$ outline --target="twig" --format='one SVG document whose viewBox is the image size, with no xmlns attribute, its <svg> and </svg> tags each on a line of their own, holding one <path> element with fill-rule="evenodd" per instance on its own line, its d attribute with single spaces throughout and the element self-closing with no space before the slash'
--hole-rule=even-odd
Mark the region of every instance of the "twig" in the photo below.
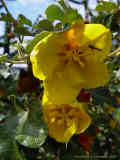
<svg viewBox="0 0 120 160">
<path fill-rule="evenodd" d="M 6 11 L 9 16 L 14 20 L 13 16 L 12 16 L 7 7 L 4 1 L 5 0 L 0 0 Z"/>
<path fill-rule="evenodd" d="M 74 0 L 69 0 L 70 2 L 81 5 L 83 4 L 83 2 L 79 2 Z"/>
<path fill-rule="evenodd" d="M 109 54 L 108 57 L 110 57 L 118 52 L 120 52 L 120 47 L 118 48 L 114 51 Z"/>
<path fill-rule="evenodd" d="M 97 158 L 102 159 L 106 159 L 110 158 L 111 159 L 115 159 L 116 157 L 116 155 L 112 155 L 108 157 L 109 156 L 103 155 L 104 156 L 100 155 L 95 155 L 97 156 L 92 156 L 93 159 L 99 159 Z M 75 159 L 88 159 L 90 157 L 88 156 L 83 156 L 85 155 L 81 156 L 83 155 L 77 155 L 79 156 L 74 156 Z"/>
<path fill-rule="evenodd" d="M 18 64 L 27 64 L 27 62 L 23 61 L 15 61 L 9 60 L 5 60 L 5 63 Z"/>
<path fill-rule="evenodd" d="M 117 4 L 120 5 L 120 0 L 117 0 Z"/>
</svg>

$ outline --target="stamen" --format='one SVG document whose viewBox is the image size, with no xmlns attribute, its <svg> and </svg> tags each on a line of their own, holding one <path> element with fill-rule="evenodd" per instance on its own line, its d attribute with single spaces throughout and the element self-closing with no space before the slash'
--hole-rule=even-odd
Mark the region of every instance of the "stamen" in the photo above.
<svg viewBox="0 0 120 160">
<path fill-rule="evenodd" d="M 79 55 L 83 53 L 79 51 L 78 53 Z"/>
<path fill-rule="evenodd" d="M 97 51 L 102 51 L 102 49 L 97 48 L 91 45 L 88 45 L 89 48 L 99 50 Z"/>
<path fill-rule="evenodd" d="M 62 63 L 66 65 L 67 64 L 72 61 L 78 62 L 82 68 L 83 67 L 85 66 L 84 61 L 83 63 L 84 57 L 82 60 L 82 57 L 91 56 L 89 55 L 94 55 L 96 50 L 98 51 L 102 51 L 102 49 L 98 48 L 94 47 L 96 46 L 91 45 L 91 44 L 79 47 L 80 46 L 73 47 L 69 44 L 67 44 L 64 49 L 63 52 L 60 53 L 60 59 Z"/>
<path fill-rule="evenodd" d="M 82 53 L 79 49 L 75 49 L 71 52 L 75 55 L 81 55 Z"/>
</svg>

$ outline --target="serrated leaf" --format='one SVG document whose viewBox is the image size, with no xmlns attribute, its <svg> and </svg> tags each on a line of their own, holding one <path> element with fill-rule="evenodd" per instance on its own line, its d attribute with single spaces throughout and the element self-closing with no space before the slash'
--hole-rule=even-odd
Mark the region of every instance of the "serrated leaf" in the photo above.
<svg viewBox="0 0 120 160">
<path fill-rule="evenodd" d="M 46 16 L 47 16 L 48 20 L 52 21 L 57 20 L 62 20 L 64 15 L 64 13 L 62 9 L 57 5 L 54 4 L 49 6 L 48 7 L 45 12 Z"/>
<path fill-rule="evenodd" d="M 52 24 L 49 20 L 45 19 L 46 20 L 41 20 L 39 23 L 34 25 L 33 28 L 34 29 L 38 29 L 40 31 L 53 31 L 54 29 L 53 25 Z"/>
<path fill-rule="evenodd" d="M 114 11 L 118 8 L 116 4 L 117 3 L 111 2 L 107 2 L 103 1 L 102 3 L 97 5 L 95 10 L 99 12 L 103 11 L 110 12 Z"/>
<path fill-rule="evenodd" d="M 49 34 L 49 32 L 41 32 L 41 33 L 35 36 L 33 40 L 30 41 L 26 47 L 26 51 L 29 55 L 30 54 L 35 45 L 41 40 Z"/>
<path fill-rule="evenodd" d="M 24 25 L 25 24 L 29 26 L 32 26 L 32 21 L 25 17 L 24 15 L 20 14 L 18 18 L 18 25 Z"/>
</svg>

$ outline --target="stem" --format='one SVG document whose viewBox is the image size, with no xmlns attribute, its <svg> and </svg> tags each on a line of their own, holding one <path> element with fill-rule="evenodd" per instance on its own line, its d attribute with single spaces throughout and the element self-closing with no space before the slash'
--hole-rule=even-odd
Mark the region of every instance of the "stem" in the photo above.
<svg viewBox="0 0 120 160">
<path fill-rule="evenodd" d="M 29 56 L 25 56 L 27 57 L 20 58 L 20 60 L 7 60 L 3 61 L 6 63 L 17 64 L 28 64 L 29 60 Z"/>
<path fill-rule="evenodd" d="M 5 60 L 5 63 L 17 64 L 27 64 L 27 62 L 25 63 L 25 61 L 15 61 L 9 60 Z"/>
<path fill-rule="evenodd" d="M 8 14 L 10 14 L 10 13 L 4 1 L 5 0 L 0 0 L 5 9 Z"/>
<path fill-rule="evenodd" d="M 83 2 L 79 2 L 74 0 L 69 0 L 70 2 L 81 5 L 83 4 Z"/>
<path fill-rule="evenodd" d="M 120 0 L 117 0 L 117 4 L 120 5 Z"/>
<path fill-rule="evenodd" d="M 4 1 L 5 0 L 0 0 L 6 11 L 9 16 L 14 19 L 8 9 Z"/>
<path fill-rule="evenodd" d="M 108 57 L 110 57 L 120 51 L 120 47 L 117 48 L 117 49 L 109 54 Z"/>
</svg>

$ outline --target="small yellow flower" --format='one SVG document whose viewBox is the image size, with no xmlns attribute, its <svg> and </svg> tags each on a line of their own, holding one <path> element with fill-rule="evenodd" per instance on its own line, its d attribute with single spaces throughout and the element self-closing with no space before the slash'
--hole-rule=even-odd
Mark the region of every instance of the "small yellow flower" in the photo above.
<svg viewBox="0 0 120 160">
<path fill-rule="evenodd" d="M 48 129 L 49 135 L 50 136 L 56 140 L 56 141 L 61 142 L 68 142 L 73 135 L 75 134 L 79 134 L 84 132 L 89 126 L 91 122 L 91 118 L 90 117 L 87 113 L 84 108 L 84 105 L 80 103 L 68 104 L 64 104 L 58 105 L 46 102 L 43 105 L 43 118 L 48 125 Z"/>
<path fill-rule="evenodd" d="M 63 32 L 55 33 L 51 33 L 37 44 L 34 48 L 32 52 L 30 57 L 32 64 L 33 72 L 34 76 L 41 80 L 45 80 L 44 85 L 46 88 L 46 92 L 52 101 L 56 104 L 68 103 L 72 103 L 73 99 L 77 96 L 81 88 L 95 88 L 103 85 L 109 80 L 109 76 L 106 65 L 105 66 L 104 60 L 107 56 L 111 48 L 112 41 L 111 40 L 111 33 L 107 28 L 100 24 L 82 24 L 81 20 L 77 20 L 77 21 L 73 23 L 69 29 Z"/>
<path fill-rule="evenodd" d="M 109 124 L 112 129 L 114 129 L 117 125 L 117 120 L 113 119 L 110 119 L 110 120 Z"/>
<path fill-rule="evenodd" d="M 117 123 L 118 121 L 112 117 L 113 118 L 109 120 L 109 125 L 113 130 L 117 125 Z M 110 107 L 106 110 L 106 114 L 107 113 L 111 115 L 115 112 L 115 108 L 113 106 L 108 106 Z"/>
<path fill-rule="evenodd" d="M 118 104 L 120 105 L 120 97 L 118 97 L 116 96 L 115 98 Z"/>
<path fill-rule="evenodd" d="M 111 106 L 107 109 L 106 113 L 107 111 L 107 113 L 112 115 L 112 114 L 115 110 L 115 108 Z"/>
</svg>

